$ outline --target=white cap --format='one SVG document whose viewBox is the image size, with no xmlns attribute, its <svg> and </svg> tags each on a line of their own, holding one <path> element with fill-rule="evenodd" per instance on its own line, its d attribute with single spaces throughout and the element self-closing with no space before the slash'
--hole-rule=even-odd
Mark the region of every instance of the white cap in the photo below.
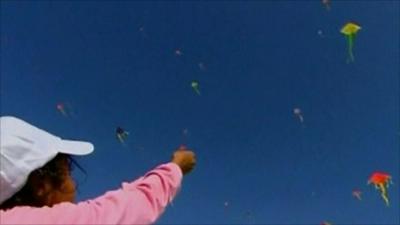
<svg viewBox="0 0 400 225">
<path fill-rule="evenodd" d="M 94 148 L 92 144 L 88 142 L 64 140 L 32 125 L 20 119 L 9 116 L 0 117 L 0 204 L 11 197 L 21 189 L 25 184 L 31 172 L 43 166 L 52 159 L 59 153 L 63 153 L 71 155 L 85 155 L 91 153 Z"/>
</svg>

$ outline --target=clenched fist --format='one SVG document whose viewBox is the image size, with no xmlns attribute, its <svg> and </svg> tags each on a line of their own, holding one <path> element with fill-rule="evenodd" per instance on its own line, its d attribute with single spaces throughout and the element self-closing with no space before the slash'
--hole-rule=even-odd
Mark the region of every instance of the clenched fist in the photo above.
<svg viewBox="0 0 400 225">
<path fill-rule="evenodd" d="M 196 162 L 196 158 L 194 152 L 190 150 L 183 146 L 182 146 L 177 150 L 175 151 L 172 157 L 172 162 L 176 164 L 181 168 L 183 175 L 184 175 L 192 171 L 195 166 Z"/>
</svg>

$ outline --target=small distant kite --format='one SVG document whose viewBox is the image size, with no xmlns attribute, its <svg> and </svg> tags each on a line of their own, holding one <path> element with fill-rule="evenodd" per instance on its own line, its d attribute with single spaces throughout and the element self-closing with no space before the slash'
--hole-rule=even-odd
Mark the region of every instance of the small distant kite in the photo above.
<svg viewBox="0 0 400 225">
<path fill-rule="evenodd" d="M 66 108 L 64 104 L 62 103 L 58 103 L 56 106 L 57 110 L 64 116 L 66 117 L 68 116 Z"/>
<path fill-rule="evenodd" d="M 322 4 L 325 6 L 326 10 L 328 10 L 329 11 L 331 7 L 330 6 L 330 0 L 322 0 Z"/>
<path fill-rule="evenodd" d="M 124 143 L 129 134 L 129 132 L 125 131 L 123 128 L 119 127 L 117 127 L 116 130 L 116 136 L 120 143 Z"/>
<path fill-rule="evenodd" d="M 389 206 L 389 200 L 387 192 L 387 188 L 389 187 L 389 184 L 392 184 L 392 178 L 388 173 L 382 172 L 374 172 L 370 177 L 368 181 L 368 184 L 373 184 L 377 190 L 380 190 L 381 194 L 381 196 L 383 199 L 386 205 Z"/>
<path fill-rule="evenodd" d="M 196 93 L 196 94 L 200 96 L 201 94 L 200 93 L 199 86 L 199 82 L 194 80 L 191 82 L 191 86 L 192 88 Z"/>
<path fill-rule="evenodd" d="M 229 205 L 229 202 L 227 201 L 224 202 L 224 206 L 226 209 Z"/>
<path fill-rule="evenodd" d="M 175 55 L 178 56 L 182 56 L 183 54 L 183 53 L 180 49 L 176 49 L 175 51 Z"/>
<path fill-rule="evenodd" d="M 223 207 L 224 213 L 228 213 L 229 211 L 229 203 L 230 202 L 226 201 L 223 203 L 224 209 Z"/>
<path fill-rule="evenodd" d="M 352 191 L 352 196 L 359 200 L 362 200 L 362 196 L 361 198 L 362 193 L 361 190 L 355 189 Z"/>
<path fill-rule="evenodd" d="M 198 65 L 198 67 L 201 69 L 199 70 L 205 71 L 206 69 L 206 68 L 203 62 L 199 62 Z"/>
<path fill-rule="evenodd" d="M 186 128 L 182 130 L 182 134 L 185 136 L 187 136 L 189 132 L 187 128 Z"/>
<path fill-rule="evenodd" d="M 326 37 L 325 36 L 322 30 L 318 30 L 317 32 L 318 36 L 320 36 L 322 38 Z"/>
<path fill-rule="evenodd" d="M 350 62 L 354 62 L 353 48 L 354 46 L 354 40 L 357 33 L 361 28 L 360 26 L 355 23 L 351 22 L 349 22 L 343 26 L 340 32 L 345 35 L 348 43 L 348 57 L 349 57 L 347 61 Z"/>
<path fill-rule="evenodd" d="M 57 103 L 56 107 L 57 111 L 58 111 L 65 117 L 70 117 L 74 116 L 74 112 L 72 106 L 68 103 L 62 102 L 58 102 L 60 103 Z"/>
<path fill-rule="evenodd" d="M 294 108 L 293 111 L 294 114 L 300 121 L 302 124 L 304 121 L 304 120 L 302 112 L 300 108 Z"/>
</svg>

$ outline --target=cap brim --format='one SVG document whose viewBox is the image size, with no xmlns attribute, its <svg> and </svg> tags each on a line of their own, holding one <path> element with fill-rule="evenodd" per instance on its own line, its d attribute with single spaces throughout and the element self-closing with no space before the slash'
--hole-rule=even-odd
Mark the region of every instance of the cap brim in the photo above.
<svg viewBox="0 0 400 225">
<path fill-rule="evenodd" d="M 93 152 L 94 148 L 93 144 L 89 143 L 90 142 L 77 141 L 65 140 L 61 140 L 60 143 L 59 149 L 56 149 L 61 153 L 63 153 L 73 155 L 85 155 L 89 154 Z"/>
</svg>

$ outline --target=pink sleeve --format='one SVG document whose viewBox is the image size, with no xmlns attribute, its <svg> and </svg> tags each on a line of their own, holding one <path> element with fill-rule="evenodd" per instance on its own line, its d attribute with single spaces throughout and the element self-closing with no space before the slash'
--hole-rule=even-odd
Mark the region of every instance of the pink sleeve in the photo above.
<svg viewBox="0 0 400 225">
<path fill-rule="evenodd" d="M 51 207 L 43 207 L 39 208 L 29 207 L 15 207 L 9 210 L 4 211 L 0 210 L 0 224 L 150 224 L 154 223 L 163 212 L 168 203 L 174 198 L 180 186 L 182 178 L 182 173 L 180 168 L 174 163 L 169 163 L 160 166 L 148 173 L 144 176 L 131 183 L 123 183 L 121 188 L 114 191 L 110 191 L 95 199 L 82 202 L 77 204 L 69 203 L 61 203 Z"/>
</svg>

